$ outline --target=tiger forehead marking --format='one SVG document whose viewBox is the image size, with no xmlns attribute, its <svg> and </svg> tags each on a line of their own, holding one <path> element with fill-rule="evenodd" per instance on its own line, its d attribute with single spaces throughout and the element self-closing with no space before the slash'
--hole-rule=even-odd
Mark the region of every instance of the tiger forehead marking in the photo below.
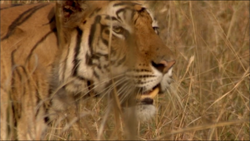
<svg viewBox="0 0 250 141">
<path fill-rule="evenodd" d="M 62 21 L 61 26 L 56 25 L 55 3 L 43 4 L 40 3 L 36 4 L 1 7 L 1 67 L 6 71 L 1 71 L 1 93 L 10 96 L 1 98 L 1 104 L 4 101 L 15 101 L 11 106 L 13 116 L 1 115 L 1 123 L 9 123 L 5 121 L 14 121 L 15 125 L 1 124 L 1 137 L 5 139 L 12 134 L 7 131 L 14 126 L 18 139 L 34 139 L 42 134 L 46 126 L 45 121 L 49 122 L 58 117 L 71 112 L 76 113 L 76 106 L 78 98 L 84 98 L 92 95 L 104 97 L 108 97 L 112 95 L 115 89 L 118 97 L 125 113 L 135 108 L 137 116 L 139 120 L 146 120 L 151 118 L 156 111 L 154 104 L 154 97 L 160 93 L 164 93 L 169 87 L 172 80 L 172 68 L 175 63 L 173 53 L 165 45 L 158 35 L 158 26 L 150 11 L 141 4 L 136 2 L 112 1 L 78 1 L 68 0 L 56 5 L 62 9 Z M 58 33 L 62 32 L 64 44 L 61 45 Z M 8 111 L 8 103 L 1 107 L 1 111 Z"/>
</svg>

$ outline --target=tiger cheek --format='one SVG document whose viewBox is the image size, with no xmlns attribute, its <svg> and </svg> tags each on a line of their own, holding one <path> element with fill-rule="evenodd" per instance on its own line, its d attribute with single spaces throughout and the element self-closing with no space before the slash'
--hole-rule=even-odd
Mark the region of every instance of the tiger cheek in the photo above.
<svg viewBox="0 0 250 141">
<path fill-rule="evenodd" d="M 113 36 L 112 37 L 111 46 L 114 51 L 115 49 L 116 53 L 117 51 L 120 52 L 124 49 L 124 42 L 117 37 Z"/>
</svg>

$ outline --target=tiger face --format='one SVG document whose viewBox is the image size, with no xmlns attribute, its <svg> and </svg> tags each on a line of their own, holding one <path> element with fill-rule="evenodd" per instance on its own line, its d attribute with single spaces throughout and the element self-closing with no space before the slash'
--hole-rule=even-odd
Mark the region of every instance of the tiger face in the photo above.
<svg viewBox="0 0 250 141">
<path fill-rule="evenodd" d="M 139 119 L 148 119 L 153 116 L 156 110 L 153 104 L 153 98 L 159 93 L 164 93 L 171 83 L 172 71 L 172 67 L 175 63 L 172 53 L 169 48 L 165 46 L 163 42 L 158 35 L 158 27 L 148 10 L 139 4 L 131 2 L 108 2 L 108 4 L 100 4 L 100 2 L 89 2 L 86 7 L 91 7 L 89 12 L 84 17 L 79 19 L 78 24 L 72 32 L 69 47 L 69 56 L 64 64 L 66 66 L 61 68 L 67 68 L 64 70 L 59 70 L 60 74 L 59 79 L 60 82 L 65 82 L 66 80 L 73 79 L 73 81 L 69 83 L 64 87 L 66 91 L 75 94 L 86 95 L 91 92 L 95 93 L 97 95 L 111 95 L 113 89 L 117 89 L 117 93 L 122 105 L 130 105 L 125 103 L 131 99 L 136 101 L 135 103 Z"/>
</svg>

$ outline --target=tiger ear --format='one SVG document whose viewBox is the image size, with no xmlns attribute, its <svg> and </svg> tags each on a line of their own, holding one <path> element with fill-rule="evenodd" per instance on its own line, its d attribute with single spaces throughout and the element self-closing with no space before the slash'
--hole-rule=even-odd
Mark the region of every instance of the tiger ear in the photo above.
<svg viewBox="0 0 250 141">
<path fill-rule="evenodd" d="M 56 2 L 55 12 L 56 24 L 58 39 L 59 43 L 59 47 L 64 47 L 65 45 L 68 41 L 71 34 L 72 29 L 73 29 L 79 25 L 84 19 L 85 21 L 86 15 L 87 15 L 89 10 L 87 10 L 88 8 L 87 4 L 83 1 L 77 0 L 65 0 L 67 1 L 62 1 Z"/>
<path fill-rule="evenodd" d="M 61 19 L 59 19 L 64 28 L 72 28 L 76 27 L 79 23 L 80 22 L 84 19 L 85 19 L 88 7 L 85 1 L 75 0 L 67 0 L 65 1 L 61 1 L 56 3 L 56 16 Z"/>
</svg>

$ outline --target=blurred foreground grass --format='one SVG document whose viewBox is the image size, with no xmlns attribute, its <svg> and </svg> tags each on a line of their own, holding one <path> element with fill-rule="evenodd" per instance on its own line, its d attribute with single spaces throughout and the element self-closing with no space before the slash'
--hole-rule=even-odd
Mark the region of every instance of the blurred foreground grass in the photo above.
<svg viewBox="0 0 250 141">
<path fill-rule="evenodd" d="M 174 68 L 174 81 L 172 89 L 165 95 L 159 96 L 157 101 L 158 113 L 153 120 L 146 123 L 138 123 L 136 131 L 140 139 L 200 140 L 249 140 L 249 1 L 151 1 L 147 3 L 155 14 L 160 26 L 160 36 L 165 41 L 166 45 L 172 49 L 176 55 L 177 62 Z M 80 107 L 84 114 L 73 123 L 66 127 L 63 122 L 51 127 L 47 134 L 47 140 L 58 139 L 64 140 L 69 139 L 126 139 L 126 133 L 127 129 L 133 130 L 130 124 L 126 129 L 124 123 L 120 119 L 116 120 L 112 111 L 108 112 L 106 106 L 104 99 L 102 103 L 99 99 L 92 99 L 84 101 Z M 27 3 L 32 2 L 19 0 L 14 3 Z"/>
</svg>

